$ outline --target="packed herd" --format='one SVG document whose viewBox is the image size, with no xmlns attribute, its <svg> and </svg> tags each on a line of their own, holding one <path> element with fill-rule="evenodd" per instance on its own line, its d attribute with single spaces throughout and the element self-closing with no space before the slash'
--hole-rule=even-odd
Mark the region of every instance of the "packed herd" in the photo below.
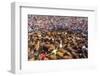
<svg viewBox="0 0 100 76">
<path fill-rule="evenodd" d="M 73 59 L 88 58 L 88 18 L 86 17 L 75 17 L 59 16 L 40 16 L 28 15 L 28 59 L 29 61 L 38 60 L 51 60 L 68 59 Z"/>
</svg>

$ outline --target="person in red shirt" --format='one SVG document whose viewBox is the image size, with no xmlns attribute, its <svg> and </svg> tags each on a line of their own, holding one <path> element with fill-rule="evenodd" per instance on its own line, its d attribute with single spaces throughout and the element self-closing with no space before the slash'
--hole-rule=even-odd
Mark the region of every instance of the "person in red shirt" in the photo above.
<svg viewBox="0 0 100 76">
<path fill-rule="evenodd" d="M 46 54 L 47 53 L 44 52 L 40 53 L 39 58 L 40 60 L 44 60 L 46 58 Z"/>
</svg>

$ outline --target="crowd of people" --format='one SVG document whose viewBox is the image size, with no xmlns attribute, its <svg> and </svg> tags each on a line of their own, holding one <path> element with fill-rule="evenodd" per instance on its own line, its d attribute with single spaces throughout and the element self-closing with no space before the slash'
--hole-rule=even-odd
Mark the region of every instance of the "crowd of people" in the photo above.
<svg viewBox="0 0 100 76">
<path fill-rule="evenodd" d="M 40 16 L 28 15 L 28 59 L 29 61 L 34 60 L 50 60 L 67 59 L 75 59 L 84 58 L 88 58 L 88 18 L 86 17 L 80 17 L 64 16 Z"/>
</svg>

